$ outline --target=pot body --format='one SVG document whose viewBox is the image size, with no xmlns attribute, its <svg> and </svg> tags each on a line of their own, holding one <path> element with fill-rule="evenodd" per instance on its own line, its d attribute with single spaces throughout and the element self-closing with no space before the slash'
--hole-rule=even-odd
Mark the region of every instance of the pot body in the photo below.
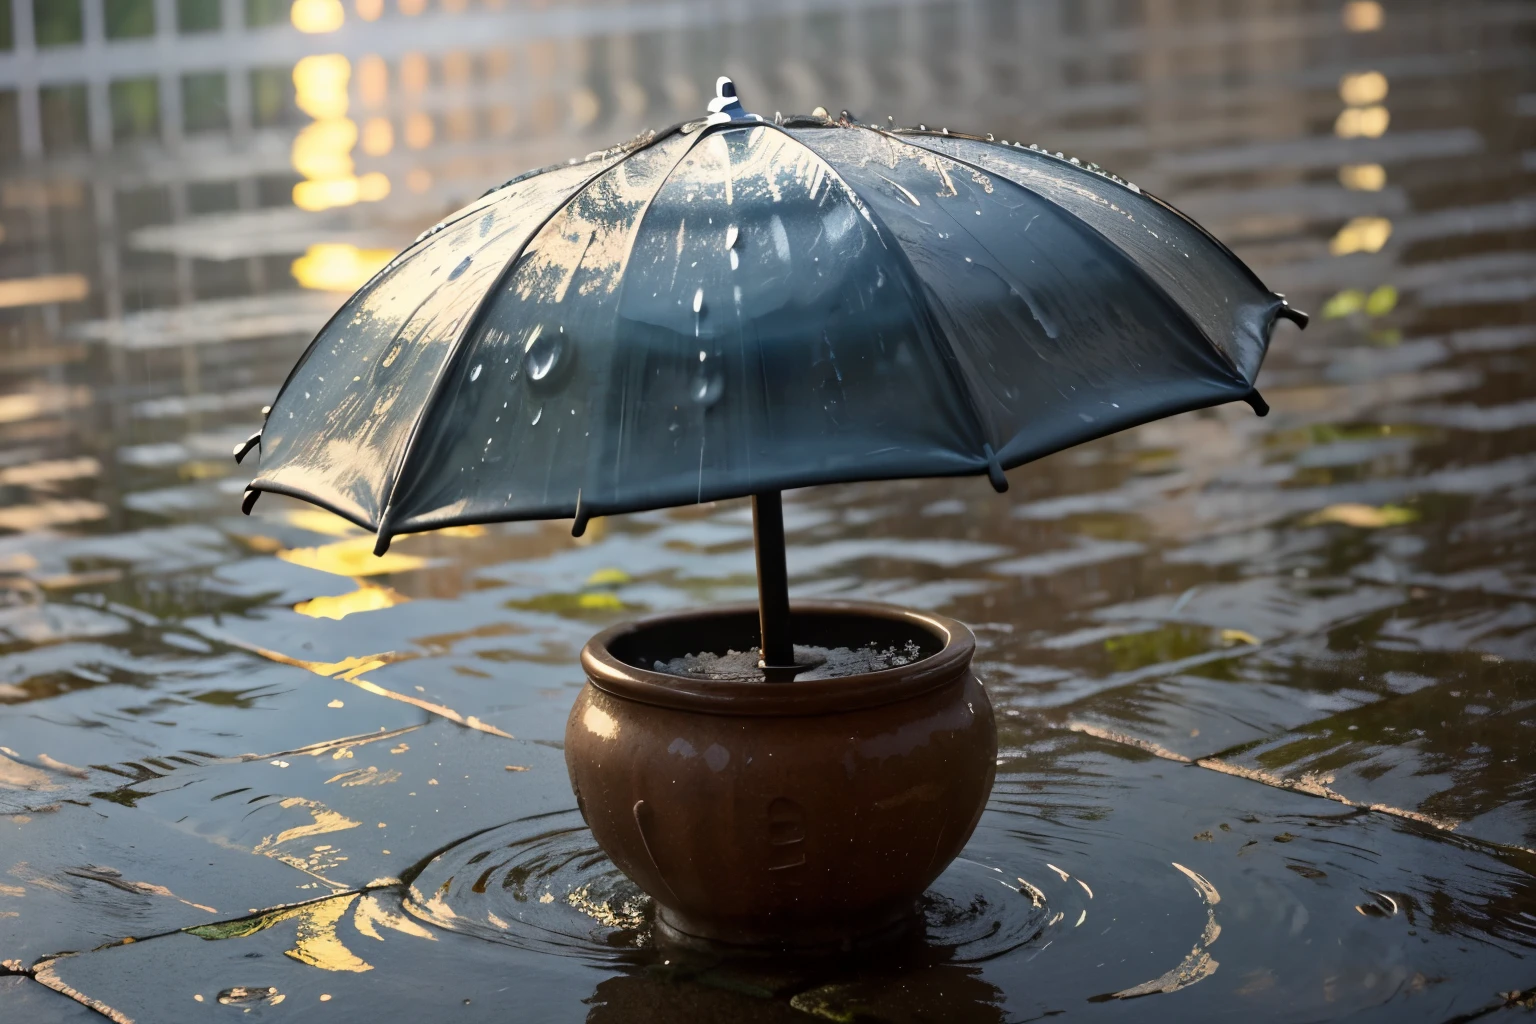
<svg viewBox="0 0 1536 1024">
<path fill-rule="evenodd" d="M 917 898 L 961 850 L 979 820 L 995 775 L 996 735 L 991 705 L 970 664 L 975 640 L 954 620 L 867 605 L 810 603 L 795 608 L 796 617 L 819 615 L 823 627 L 846 618 L 851 647 L 869 615 L 912 617 L 941 636 L 938 652 L 910 666 L 832 680 L 786 683 L 705 683 L 632 668 L 612 658 L 612 630 L 591 640 L 582 658 L 590 676 L 568 719 L 565 753 L 578 803 L 598 842 L 618 866 L 658 903 L 660 926 L 674 937 L 740 946 L 843 947 L 905 927 Z M 741 608 L 696 613 L 700 650 L 709 648 L 712 627 Z M 666 629 L 688 628 L 687 616 L 666 616 Z M 649 623 L 624 627 L 630 640 Z M 733 708 L 731 689 L 737 688 L 742 706 Z"/>
</svg>

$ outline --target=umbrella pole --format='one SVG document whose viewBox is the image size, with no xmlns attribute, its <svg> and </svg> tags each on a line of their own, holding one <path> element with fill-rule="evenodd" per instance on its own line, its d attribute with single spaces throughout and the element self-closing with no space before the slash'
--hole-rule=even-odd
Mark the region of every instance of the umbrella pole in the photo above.
<svg viewBox="0 0 1536 1024">
<path fill-rule="evenodd" d="M 776 490 L 753 495 L 752 501 L 755 544 L 760 603 L 761 657 L 765 667 L 788 667 L 794 665 L 781 493 Z"/>
</svg>

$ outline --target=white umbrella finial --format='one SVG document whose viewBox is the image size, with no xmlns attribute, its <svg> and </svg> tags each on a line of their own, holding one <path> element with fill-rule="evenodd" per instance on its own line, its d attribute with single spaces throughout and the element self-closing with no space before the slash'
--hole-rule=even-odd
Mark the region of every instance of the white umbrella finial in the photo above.
<svg viewBox="0 0 1536 1024">
<path fill-rule="evenodd" d="M 715 96 L 708 104 L 709 115 L 708 124 L 723 123 L 736 120 L 762 120 L 758 116 L 748 113 L 742 106 L 739 100 L 734 82 L 729 76 L 722 75 L 717 79 Z"/>
</svg>

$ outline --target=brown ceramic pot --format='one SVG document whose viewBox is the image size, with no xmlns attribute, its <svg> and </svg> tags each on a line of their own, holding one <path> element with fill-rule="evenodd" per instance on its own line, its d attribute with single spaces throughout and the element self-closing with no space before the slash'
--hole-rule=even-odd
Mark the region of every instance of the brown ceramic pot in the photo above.
<svg viewBox="0 0 1536 1024">
<path fill-rule="evenodd" d="M 772 683 L 701 680 L 641 668 L 691 652 L 750 649 L 756 645 L 756 606 L 734 606 L 662 616 L 612 627 L 588 641 L 581 658 L 589 679 L 568 717 L 565 754 L 579 807 L 602 849 L 658 904 L 657 927 L 674 940 L 755 947 L 847 948 L 900 932 L 912 918 L 916 899 L 960 851 L 977 824 L 995 775 L 996 732 L 990 701 L 971 669 L 975 638 L 962 623 L 940 616 L 863 603 L 797 602 L 793 608 L 797 643 L 828 647 L 897 646 L 915 639 L 928 655 L 906 666 L 832 679 Z"/>
</svg>

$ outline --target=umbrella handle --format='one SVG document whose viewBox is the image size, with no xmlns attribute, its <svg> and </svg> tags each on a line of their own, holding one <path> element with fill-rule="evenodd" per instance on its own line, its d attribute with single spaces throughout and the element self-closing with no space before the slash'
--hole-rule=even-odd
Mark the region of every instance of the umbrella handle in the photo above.
<svg viewBox="0 0 1536 1024">
<path fill-rule="evenodd" d="M 764 667 L 792 667 L 794 663 L 781 492 L 770 491 L 752 495 L 754 533 L 760 604 L 760 646 L 761 662 Z"/>
</svg>

